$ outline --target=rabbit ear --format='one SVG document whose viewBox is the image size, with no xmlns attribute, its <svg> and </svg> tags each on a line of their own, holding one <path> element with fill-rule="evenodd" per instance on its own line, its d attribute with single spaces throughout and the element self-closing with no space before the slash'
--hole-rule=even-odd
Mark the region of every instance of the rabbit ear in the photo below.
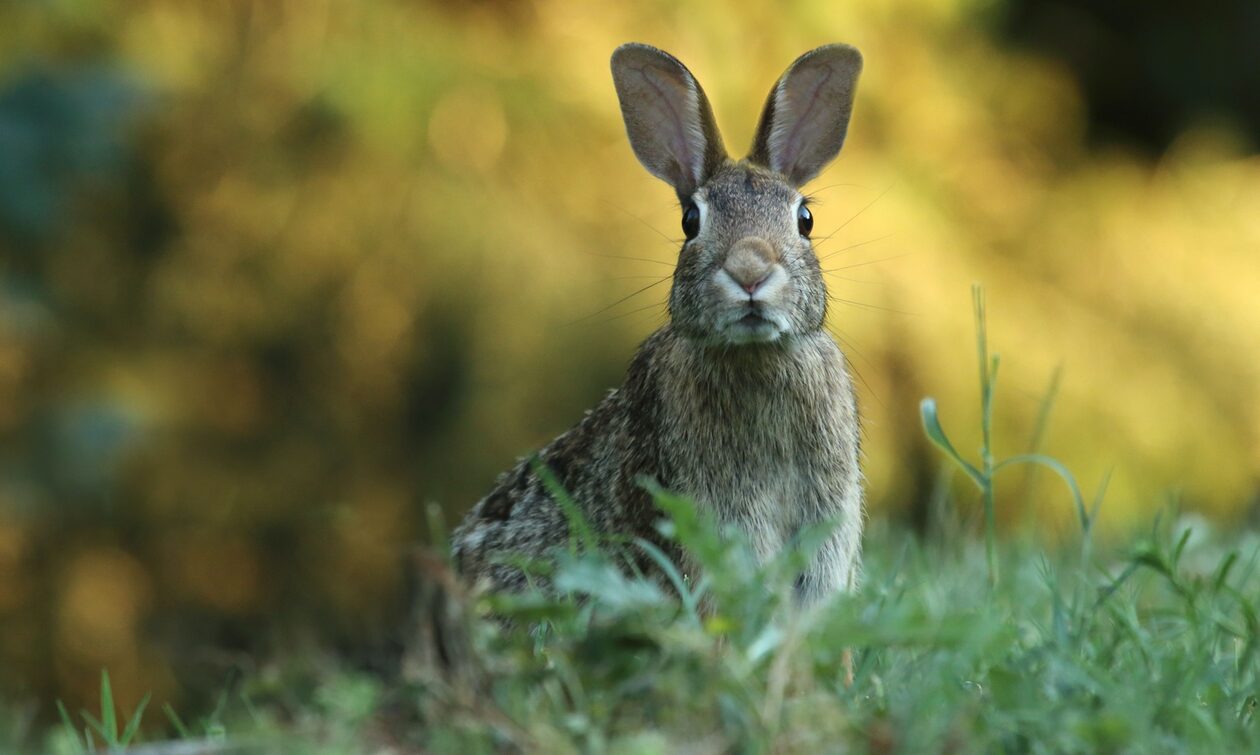
<svg viewBox="0 0 1260 755">
<path fill-rule="evenodd" d="M 649 172 L 674 186 L 681 200 L 689 197 L 727 158 L 709 103 L 700 86 L 688 69 L 671 55 L 649 45 L 630 43 L 620 46 L 612 55 L 611 68 L 629 140 L 638 159 Z"/>
<path fill-rule="evenodd" d="M 858 50 L 848 45 L 836 44 L 817 48 L 799 57 L 780 78 L 767 99 L 748 160 L 783 174 L 797 188 L 814 177 L 839 153 L 843 144 L 851 114 L 857 80 L 862 67 L 862 58 Z"/>
</svg>

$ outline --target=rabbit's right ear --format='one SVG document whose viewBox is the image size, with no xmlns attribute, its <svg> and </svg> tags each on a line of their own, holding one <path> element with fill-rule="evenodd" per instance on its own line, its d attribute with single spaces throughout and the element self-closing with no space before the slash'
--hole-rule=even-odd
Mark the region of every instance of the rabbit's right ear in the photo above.
<svg viewBox="0 0 1260 755">
<path fill-rule="evenodd" d="M 630 43 L 620 46 L 612 55 L 611 68 L 628 136 L 636 156 L 649 172 L 671 184 L 684 202 L 728 159 L 708 101 L 696 79 L 682 63 L 669 54 L 648 45 Z"/>
<path fill-rule="evenodd" d="M 814 177 L 839 153 L 844 142 L 852 110 L 857 81 L 862 68 L 862 55 L 850 45 L 834 44 L 817 48 L 799 57 L 781 77 L 768 96 L 748 161 L 776 170 L 798 188 Z"/>
</svg>

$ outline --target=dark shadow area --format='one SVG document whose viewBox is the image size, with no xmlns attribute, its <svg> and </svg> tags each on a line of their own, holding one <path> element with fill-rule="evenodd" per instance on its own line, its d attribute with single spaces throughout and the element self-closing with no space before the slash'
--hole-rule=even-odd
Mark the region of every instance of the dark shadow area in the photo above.
<svg viewBox="0 0 1260 755">
<path fill-rule="evenodd" d="M 1097 144 L 1120 143 L 1135 146 L 1151 154 L 1160 154 L 1186 127 L 1223 124 L 1248 138 L 1252 151 L 1260 145 L 1260 66 L 1257 62 L 1257 41 L 1260 37 L 1260 5 L 1250 0 L 1223 0 L 1207 3 L 1070 0 L 1006 0 L 997 14 L 996 33 L 1005 41 L 1059 60 L 1076 78 L 1087 103 L 1090 140 Z"/>
</svg>

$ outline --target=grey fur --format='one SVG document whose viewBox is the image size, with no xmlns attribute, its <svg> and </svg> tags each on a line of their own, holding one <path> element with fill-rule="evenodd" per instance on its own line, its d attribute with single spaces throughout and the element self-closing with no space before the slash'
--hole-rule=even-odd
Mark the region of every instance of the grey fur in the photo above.
<svg viewBox="0 0 1260 755">
<path fill-rule="evenodd" d="M 750 160 L 735 162 L 725 156 L 707 100 L 692 76 L 674 57 L 644 45 L 626 45 L 613 54 L 613 70 L 630 139 L 642 163 L 702 210 L 701 231 L 681 249 L 669 301 L 671 322 L 649 337 L 633 360 L 623 384 L 538 455 L 568 492 L 596 531 L 647 538 L 681 562 L 682 556 L 656 532 L 660 513 L 638 481 L 645 477 L 693 499 L 723 522 L 735 524 L 748 535 L 757 556 L 764 561 L 779 553 L 801 529 L 823 521 L 836 522 L 834 530 L 797 585 L 802 602 L 811 603 L 856 585 L 863 519 L 857 407 L 844 356 L 824 327 L 828 294 L 811 243 L 797 232 L 798 175 L 822 169 L 816 156 L 834 157 L 846 127 L 860 59 L 851 47 L 829 46 L 806 54 L 789 68 L 771 93 Z M 542 558 L 569 541 L 567 521 L 528 462 L 521 460 L 473 509 L 454 534 L 454 554 L 461 573 L 494 589 L 519 589 L 526 583 L 522 571 L 506 562 L 511 555 Z M 814 163 L 792 162 L 793 176 L 770 169 L 775 163 L 775 93 L 787 90 L 801 61 L 833 58 L 842 47 L 844 59 L 859 63 L 835 69 L 852 77 L 843 86 L 824 88 L 818 108 L 808 116 L 816 121 L 831 112 L 832 130 L 813 122 L 792 145 L 793 155 L 815 155 Z M 622 85 L 640 80 L 644 69 L 669 78 L 683 88 Z M 691 108 L 678 108 L 695 93 Z"/>
</svg>

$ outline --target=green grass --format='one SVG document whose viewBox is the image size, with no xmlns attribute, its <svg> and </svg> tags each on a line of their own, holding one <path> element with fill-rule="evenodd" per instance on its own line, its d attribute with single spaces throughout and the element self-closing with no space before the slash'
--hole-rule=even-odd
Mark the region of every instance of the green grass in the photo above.
<svg viewBox="0 0 1260 755">
<path fill-rule="evenodd" d="M 1244 551 L 1170 517 L 1132 545 L 1083 568 L 1076 549 L 1053 556 L 1028 543 L 1000 542 L 996 552 L 1005 579 L 990 589 L 985 549 L 977 542 L 933 546 L 876 526 L 868 541 L 868 576 L 863 590 L 810 617 L 797 616 L 779 601 L 790 583 L 791 559 L 759 571 L 737 540 L 718 541 L 706 526 L 678 534 L 705 562 L 709 577 L 698 586 L 713 608 L 707 616 L 648 584 L 626 580 L 605 555 L 563 556 L 555 582 L 586 602 L 530 596 L 497 601 L 498 610 L 547 625 L 545 634 L 487 632 L 478 645 L 490 680 L 489 694 L 469 706 L 436 682 L 410 690 L 417 717 L 409 731 L 417 744 L 460 752 L 490 751 L 504 743 L 535 751 L 671 752 L 699 742 L 709 751 L 1008 752 L 1247 752 L 1260 743 L 1255 717 L 1257 686 L 1255 601 L 1260 592 L 1254 539 Z M 845 686 L 844 649 L 856 652 L 855 681 Z"/>
<path fill-rule="evenodd" d="M 759 569 L 738 537 L 721 536 L 680 499 L 662 498 L 678 538 L 703 560 L 707 576 L 690 583 L 679 577 L 670 589 L 623 575 L 615 556 L 605 551 L 563 552 L 551 577 L 563 594 L 484 598 L 481 606 L 521 620 L 514 631 L 474 617 L 470 668 L 455 674 L 432 667 L 392 681 L 330 663 L 272 674 L 246 684 L 251 712 L 228 725 L 229 738 L 265 742 L 264 751 L 367 752 L 388 741 L 435 752 L 874 752 L 1133 752 L 1254 752 L 1259 744 L 1256 594 L 1260 594 L 1260 540 L 1219 534 L 1194 517 L 1169 515 L 1125 547 L 1103 546 L 1084 567 L 1077 547 L 1050 552 L 1028 541 L 999 540 L 995 551 L 1003 579 L 992 587 L 983 539 L 928 544 L 876 522 L 867 540 L 867 575 L 863 589 L 810 616 L 796 613 L 785 600 L 801 553 Z M 845 653 L 854 653 L 854 681 L 846 686 Z"/>
<path fill-rule="evenodd" d="M 136 736 L 151 695 L 146 694 L 126 721 L 120 733 L 112 688 L 107 670 L 102 670 L 100 689 L 100 713 L 99 718 L 86 710 L 80 710 L 80 716 L 83 722 L 81 737 L 78 726 L 63 704 L 59 700 L 56 705 L 63 729 L 62 733 L 66 748 L 79 752 L 90 752 L 96 749 L 98 737 L 103 749 L 125 749 Z"/>
<path fill-rule="evenodd" d="M 1098 547 L 1085 565 L 1076 546 L 1050 552 L 1029 541 L 997 540 L 994 554 L 1003 577 L 994 587 L 982 539 L 926 543 L 875 521 L 866 541 L 866 580 L 860 592 L 804 617 L 783 600 L 804 554 L 794 552 L 760 569 L 738 537 L 721 535 L 682 500 L 660 494 L 675 536 L 702 560 L 706 576 L 691 583 L 675 574 L 668 588 L 624 575 L 609 550 L 576 550 L 561 554 L 552 578 L 563 594 L 483 598 L 480 606 L 521 620 L 515 631 L 478 617 L 472 620 L 474 672 L 466 683 L 434 668 L 391 682 L 328 662 L 248 681 L 228 738 L 262 741 L 281 751 L 367 752 L 382 741 L 396 741 L 438 752 L 676 752 L 688 746 L 699 752 L 1252 752 L 1260 743 L 1260 725 L 1255 721 L 1258 689 L 1256 596 L 1260 594 L 1260 539 L 1213 532 L 1204 521 L 1169 515 L 1125 547 Z M 111 715 L 103 710 L 89 728 L 110 743 Z M 853 685 L 845 685 L 845 649 L 855 657 Z"/>
<path fill-rule="evenodd" d="M 866 534 L 863 588 L 808 614 L 794 609 L 790 585 L 825 532 L 808 532 L 774 563 L 759 567 L 739 533 L 721 531 L 684 499 L 654 488 L 665 531 L 703 566 L 697 579 L 685 579 L 649 542 L 602 542 L 544 468 L 540 470 L 572 519 L 570 544 L 545 571 L 556 592 L 478 597 L 471 605 L 454 598 L 424 620 L 447 628 L 442 650 L 393 679 L 356 671 L 327 658 L 294 657 L 236 688 L 194 734 L 168 709 L 169 728 L 185 737 L 255 743 L 264 752 L 369 752 L 387 744 L 433 752 L 748 752 L 1242 753 L 1260 751 L 1257 699 L 1260 694 L 1260 535 L 1214 531 L 1208 521 L 1167 508 L 1146 531 L 1121 542 L 1094 542 L 1093 525 L 1102 491 L 1088 508 L 1069 470 L 1037 451 L 1038 427 L 1027 454 L 996 460 L 990 438 L 998 360 L 988 355 L 982 294 L 976 290 L 983 442 L 979 464 L 968 462 L 949 441 L 930 398 L 922 406 L 926 433 L 977 486 L 983 532 L 924 542 L 877 519 Z M 1049 468 L 1063 478 L 1080 524 L 1078 538 L 1057 548 L 997 533 L 993 476 L 1020 462 Z M 100 718 L 84 712 L 84 732 L 68 717 L 47 742 L 57 752 L 77 752 L 94 732 L 105 744 L 121 743 L 135 733 L 143 705 L 119 734 L 106 676 Z M 637 549 L 654 558 L 666 577 L 656 582 L 626 572 L 624 555 Z M 1040 413 L 1042 426 L 1060 382 L 1056 373 Z"/>
</svg>

